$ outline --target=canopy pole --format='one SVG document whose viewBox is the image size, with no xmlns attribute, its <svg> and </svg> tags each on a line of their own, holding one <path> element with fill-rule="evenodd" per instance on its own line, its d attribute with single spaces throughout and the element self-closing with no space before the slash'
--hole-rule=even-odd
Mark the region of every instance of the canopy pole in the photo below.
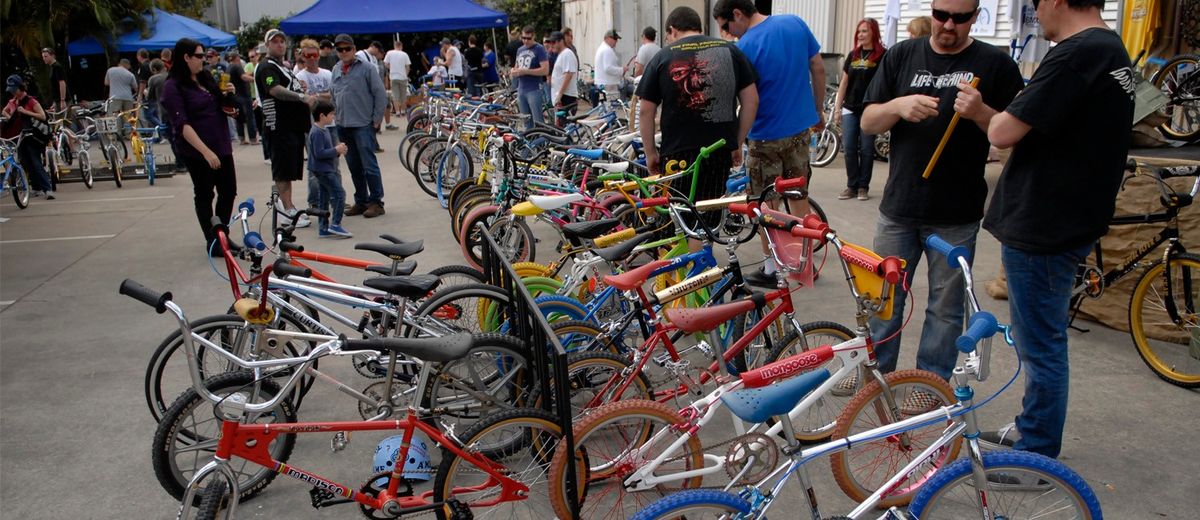
<svg viewBox="0 0 1200 520">
<path fill-rule="evenodd" d="M 495 29 L 494 26 L 491 30 L 492 37 L 493 47 L 495 47 L 499 45 L 499 43 L 495 36 Z"/>
</svg>

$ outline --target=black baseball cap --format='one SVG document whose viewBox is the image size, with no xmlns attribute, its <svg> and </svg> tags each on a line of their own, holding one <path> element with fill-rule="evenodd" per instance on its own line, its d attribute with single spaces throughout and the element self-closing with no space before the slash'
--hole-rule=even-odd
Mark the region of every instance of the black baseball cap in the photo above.
<svg viewBox="0 0 1200 520">
<path fill-rule="evenodd" d="M 561 41 L 565 38 L 561 31 L 555 31 L 546 36 L 546 41 L 555 42 Z"/>
<path fill-rule="evenodd" d="M 16 74 L 12 74 L 6 78 L 6 92 L 10 94 L 14 93 L 17 89 L 25 90 L 25 83 L 22 77 Z"/>
<path fill-rule="evenodd" d="M 610 37 L 617 40 L 621 39 L 621 38 L 615 29 L 614 30 L 610 30 L 605 33 L 605 37 Z"/>
<path fill-rule="evenodd" d="M 334 45 L 330 40 L 326 39 L 322 39 L 319 44 L 319 48 L 333 48 Z"/>
<path fill-rule="evenodd" d="M 336 36 L 334 40 L 334 44 L 348 44 L 354 46 L 355 44 L 353 38 L 347 34 L 343 33 Z"/>
</svg>

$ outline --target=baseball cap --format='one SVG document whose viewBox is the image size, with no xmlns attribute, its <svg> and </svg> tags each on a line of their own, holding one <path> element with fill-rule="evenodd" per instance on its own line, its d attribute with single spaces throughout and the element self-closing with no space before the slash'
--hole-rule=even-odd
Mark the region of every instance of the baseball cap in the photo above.
<svg viewBox="0 0 1200 520">
<path fill-rule="evenodd" d="M 561 31 L 554 31 L 546 37 L 547 41 L 556 42 L 561 41 L 565 38 Z"/>
<path fill-rule="evenodd" d="M 319 48 L 333 48 L 333 44 L 330 40 L 326 39 L 322 39 L 319 45 Z"/>
<path fill-rule="evenodd" d="M 283 37 L 286 41 L 287 36 L 284 32 L 278 29 L 270 29 L 266 34 L 264 41 L 269 43 L 274 37 L 279 36 Z"/>
<path fill-rule="evenodd" d="M 18 89 L 24 90 L 25 86 L 25 82 L 21 76 L 16 74 L 12 74 L 6 80 L 6 92 L 10 94 L 14 93 Z"/>
<path fill-rule="evenodd" d="M 353 38 L 347 34 L 343 33 L 337 35 L 334 40 L 334 45 L 340 44 L 344 44 L 355 45 Z"/>
<path fill-rule="evenodd" d="M 443 38 L 440 43 L 443 45 L 451 44 L 452 43 L 450 39 L 448 38 Z"/>
<path fill-rule="evenodd" d="M 605 33 L 605 37 L 610 37 L 614 39 L 621 39 L 621 38 L 615 29 L 614 30 L 610 30 Z"/>
</svg>

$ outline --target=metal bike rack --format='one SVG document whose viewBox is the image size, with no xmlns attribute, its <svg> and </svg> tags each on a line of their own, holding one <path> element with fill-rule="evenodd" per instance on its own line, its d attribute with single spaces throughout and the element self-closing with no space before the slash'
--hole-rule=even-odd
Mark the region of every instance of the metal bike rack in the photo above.
<svg viewBox="0 0 1200 520">
<path fill-rule="evenodd" d="M 543 408 L 547 411 L 556 414 L 563 433 L 562 441 L 568 450 L 566 493 L 573 519 L 579 519 L 578 486 L 575 447 L 573 436 L 573 418 L 570 407 L 570 403 L 566 352 L 545 318 L 538 309 L 534 299 L 520 280 L 510 262 L 498 253 L 500 249 L 488 232 L 483 222 L 477 226 L 483 238 L 482 264 L 488 283 L 501 288 L 509 294 L 509 308 L 504 311 L 510 325 L 509 335 L 528 339 L 538 373 L 541 395 L 554 396 L 553 403 L 548 399 L 543 399 Z M 553 395 L 550 387 L 551 377 L 555 382 Z"/>
</svg>

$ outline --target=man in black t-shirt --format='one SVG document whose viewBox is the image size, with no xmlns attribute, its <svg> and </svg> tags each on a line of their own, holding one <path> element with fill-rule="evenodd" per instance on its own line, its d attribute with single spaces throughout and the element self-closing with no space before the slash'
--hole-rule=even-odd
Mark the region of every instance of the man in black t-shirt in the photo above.
<svg viewBox="0 0 1200 520">
<path fill-rule="evenodd" d="M 736 46 L 723 40 L 703 35 L 700 14 L 688 7 L 678 7 L 669 14 L 665 24 L 667 45 L 648 62 L 636 93 L 641 98 L 639 118 L 640 131 L 649 169 L 660 174 L 665 166 L 672 171 L 683 170 L 696 159 L 700 150 L 723 138 L 727 143 L 701 163 L 695 190 L 695 201 L 715 198 L 723 194 L 730 167 L 741 164 L 741 145 L 754 121 L 758 105 L 757 76 L 750 62 Z M 655 114 L 662 107 L 662 154 L 654 147 Z M 686 195 L 691 190 L 691 179 L 686 177 L 672 183 L 672 187 Z M 708 220 L 710 226 L 716 221 Z"/>
<path fill-rule="evenodd" d="M 1012 326 L 1026 374 L 1022 413 L 1015 420 L 1016 437 L 986 431 L 980 439 L 1054 457 L 1060 454 L 1066 414 L 1069 382 L 1068 343 L 1069 304 L 1077 266 L 1107 229 L 1112 217 L 1130 143 L 1133 113 L 1134 73 L 1120 37 L 1109 29 L 1101 17 L 1104 0 L 1069 0 L 1061 3 L 1042 0 L 1035 10 L 1046 38 L 1055 43 L 1025 89 L 989 126 L 988 137 L 995 146 L 1014 150 L 998 182 L 983 226 L 1001 242 L 1002 261 L 1007 274 Z"/>
<path fill-rule="evenodd" d="M 869 135 L 891 130 L 890 172 L 883 195 L 874 243 L 875 252 L 883 256 L 894 255 L 906 261 L 906 273 L 911 282 L 923 252 L 929 261 L 927 310 L 915 366 L 949 379 L 958 358 L 954 343 L 963 330 L 964 296 L 962 279 L 943 256 L 924 247 L 925 238 L 934 233 L 951 243 L 966 247 L 972 257 L 987 192 L 984 172 L 989 146 L 985 132 L 991 118 L 1006 107 L 1023 85 L 1019 70 L 1006 52 L 968 36 L 979 10 L 977 0 L 934 0 L 932 4 L 933 31 L 930 37 L 903 41 L 887 51 L 865 95 L 861 127 Z M 901 340 L 899 331 L 905 318 L 906 291 L 896 289 L 893 316 L 888 320 L 873 319 L 870 325 L 881 370 L 888 373 L 896 368 Z M 921 413 L 938 402 L 917 391 L 900 406 L 903 414 Z M 922 176 L 955 113 L 961 117 L 928 179 Z M 852 392 L 853 386 L 844 381 L 836 391 Z M 977 89 L 969 84 L 978 79 Z"/>
<path fill-rule="evenodd" d="M 467 87 L 469 95 L 473 96 L 477 96 L 481 94 L 481 90 L 478 85 L 482 84 L 483 60 L 483 49 L 479 46 L 475 35 L 470 35 L 468 39 L 468 47 L 463 53 L 466 69 L 465 74 L 467 77 Z"/>
<path fill-rule="evenodd" d="M 56 61 L 55 51 L 51 48 L 47 47 L 42 49 L 41 53 L 44 62 L 50 69 L 50 92 L 43 98 L 47 99 L 52 111 L 58 111 L 62 110 L 66 107 L 68 98 L 67 75 L 66 69 L 62 63 Z"/>
<path fill-rule="evenodd" d="M 287 36 L 277 28 L 266 32 L 267 57 L 261 61 L 255 70 L 256 91 L 259 97 L 264 119 L 263 130 L 271 144 L 271 170 L 280 200 L 285 212 L 294 217 L 296 210 L 292 202 L 291 182 L 303 179 L 305 138 L 311 123 L 310 111 L 316 100 L 315 96 L 305 95 L 300 83 L 289 67 L 283 65 L 287 44 Z M 312 223 L 303 216 L 295 222 L 297 227 L 304 227 Z"/>
</svg>

